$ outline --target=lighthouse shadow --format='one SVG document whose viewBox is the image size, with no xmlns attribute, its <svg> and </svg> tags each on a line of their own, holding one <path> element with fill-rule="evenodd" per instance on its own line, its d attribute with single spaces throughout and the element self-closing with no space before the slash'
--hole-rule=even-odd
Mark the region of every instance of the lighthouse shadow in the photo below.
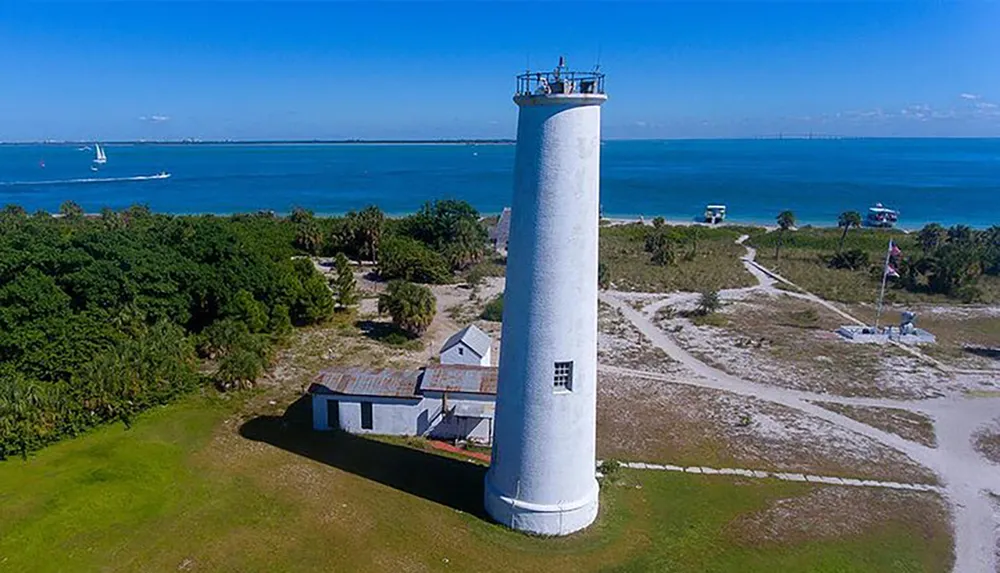
<svg viewBox="0 0 1000 573">
<path fill-rule="evenodd" d="M 340 431 L 321 432 L 311 429 L 311 412 L 309 396 L 303 396 L 288 407 L 282 416 L 259 416 L 244 423 L 239 431 L 244 438 L 265 443 L 327 465 L 385 485 L 406 493 L 485 519 L 486 515 L 483 508 L 484 478 L 487 467 Z"/>
</svg>

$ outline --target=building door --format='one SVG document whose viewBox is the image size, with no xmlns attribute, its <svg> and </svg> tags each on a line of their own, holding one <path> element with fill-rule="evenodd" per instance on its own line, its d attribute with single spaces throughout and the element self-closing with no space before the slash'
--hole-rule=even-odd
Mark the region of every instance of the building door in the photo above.
<svg viewBox="0 0 1000 573">
<path fill-rule="evenodd" d="M 327 400 L 327 424 L 330 429 L 340 429 L 339 416 L 339 401 L 335 400 Z"/>
</svg>

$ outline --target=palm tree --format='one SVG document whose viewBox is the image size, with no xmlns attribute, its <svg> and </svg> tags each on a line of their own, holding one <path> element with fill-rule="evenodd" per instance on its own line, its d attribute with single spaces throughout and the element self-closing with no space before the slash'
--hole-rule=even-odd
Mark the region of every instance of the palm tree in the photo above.
<svg viewBox="0 0 1000 573">
<path fill-rule="evenodd" d="M 394 280 L 389 283 L 384 294 L 380 295 L 378 303 L 379 314 L 387 313 L 391 315 L 393 323 L 399 328 L 413 336 L 419 336 L 425 332 L 431 323 L 436 313 L 436 299 L 428 287 L 400 280 Z"/>
<path fill-rule="evenodd" d="M 376 205 L 371 205 L 362 210 L 357 216 L 359 237 L 362 249 L 370 258 L 373 262 L 378 260 L 378 250 L 385 218 L 383 213 Z"/>
<path fill-rule="evenodd" d="M 316 223 L 310 220 L 302 224 L 298 227 L 295 243 L 297 247 L 310 254 L 314 255 L 318 254 L 324 238 L 322 231 Z"/>
<path fill-rule="evenodd" d="M 838 216 L 838 227 L 844 228 L 839 242 L 837 252 L 841 252 L 848 232 L 850 228 L 857 228 L 861 226 L 862 220 L 861 215 L 856 211 L 845 211 Z"/>
<path fill-rule="evenodd" d="M 456 221 L 452 233 L 452 237 L 449 243 L 445 248 L 445 252 L 453 269 L 462 270 L 481 260 L 485 250 L 485 237 L 478 222 L 470 218 L 464 218 Z"/>
<path fill-rule="evenodd" d="M 929 254 L 939 247 L 943 242 L 947 231 L 940 224 L 932 223 L 923 227 L 917 234 L 917 240 L 925 254 Z"/>
<path fill-rule="evenodd" d="M 776 220 L 779 227 L 779 235 L 776 244 L 775 259 L 779 261 L 780 255 L 780 249 L 783 245 L 785 234 L 787 231 L 795 225 L 795 216 L 793 212 L 788 210 L 782 212 L 777 216 Z"/>
</svg>

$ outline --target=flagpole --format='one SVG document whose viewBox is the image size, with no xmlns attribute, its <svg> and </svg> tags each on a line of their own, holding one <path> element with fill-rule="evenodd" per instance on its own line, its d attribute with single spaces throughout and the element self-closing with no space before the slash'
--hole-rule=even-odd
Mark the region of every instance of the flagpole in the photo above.
<svg viewBox="0 0 1000 573">
<path fill-rule="evenodd" d="M 883 267 L 883 275 L 881 283 L 880 293 L 877 302 L 875 322 L 875 332 L 878 333 L 880 317 L 882 311 L 884 295 L 888 274 L 889 264 L 892 251 L 892 240 L 890 239 Z"/>
</svg>

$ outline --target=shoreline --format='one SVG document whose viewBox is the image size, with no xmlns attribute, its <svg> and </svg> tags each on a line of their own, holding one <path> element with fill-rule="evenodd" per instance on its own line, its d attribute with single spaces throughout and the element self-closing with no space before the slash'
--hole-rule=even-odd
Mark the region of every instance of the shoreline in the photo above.
<svg viewBox="0 0 1000 573">
<path fill-rule="evenodd" d="M 745 227 L 755 227 L 764 229 L 770 232 L 779 229 L 776 224 L 769 222 L 765 223 L 758 220 L 727 219 L 725 223 L 711 224 L 695 220 L 688 220 L 664 217 L 664 225 L 680 227 L 699 226 L 710 228 Z M 288 217 L 292 211 L 284 212 L 265 209 L 250 211 L 224 212 L 173 212 L 150 210 L 154 214 L 182 217 L 198 217 L 202 216 L 229 217 L 237 215 L 254 215 L 266 211 L 277 217 Z M 600 218 L 600 226 L 614 226 L 640 223 L 640 216 L 618 215 L 610 215 Z M 802 221 L 791 230 L 799 230 L 807 227 L 821 229 L 839 229 L 836 224 L 820 224 L 809 221 Z M 919 231 L 921 227 L 900 226 L 879 229 L 861 226 L 862 230 L 898 231 L 907 234 Z M 330 218 L 346 216 L 347 212 L 313 212 L 315 218 Z M 413 212 L 384 212 L 385 217 L 391 219 L 401 219 L 417 213 Z M 500 212 L 480 212 L 480 219 L 499 216 Z M 642 216 L 642 224 L 652 226 L 653 217 Z M 97 218 L 101 216 L 100 212 L 85 212 L 84 217 Z M 970 225 L 972 229 L 983 230 L 989 227 L 978 227 Z M 52 217 L 62 216 L 56 212 L 49 212 Z"/>
</svg>

